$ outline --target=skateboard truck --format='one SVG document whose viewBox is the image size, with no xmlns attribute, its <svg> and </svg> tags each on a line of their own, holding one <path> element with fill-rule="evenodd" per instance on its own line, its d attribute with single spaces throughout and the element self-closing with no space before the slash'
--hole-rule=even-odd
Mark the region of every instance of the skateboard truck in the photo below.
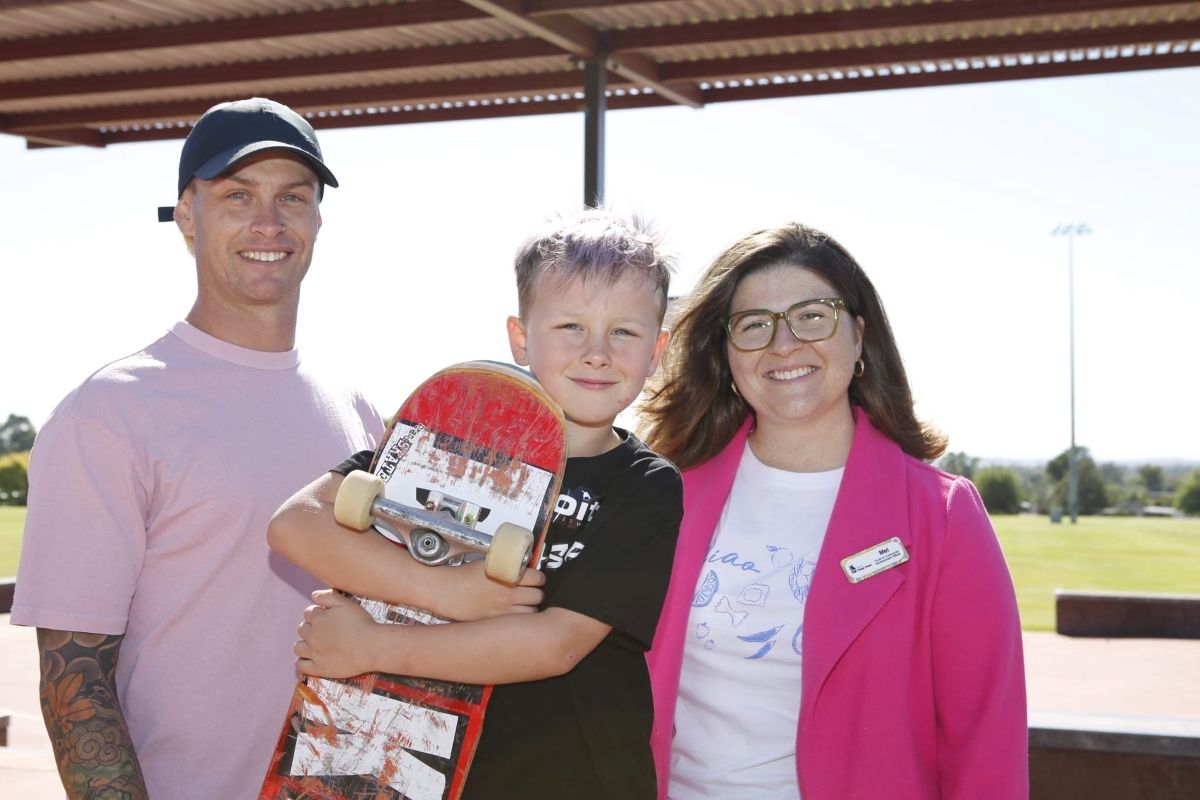
<svg viewBox="0 0 1200 800">
<path fill-rule="evenodd" d="M 364 532 L 377 520 L 395 523 L 411 528 L 408 532 L 397 530 L 414 559 L 426 565 L 458 565 L 469 559 L 469 553 L 451 553 L 451 542 L 456 543 L 472 551 L 485 553 L 484 573 L 490 578 L 513 584 L 519 580 L 530 559 L 534 538 L 532 532 L 512 523 L 501 523 L 493 534 L 475 530 L 465 520 L 475 521 L 479 506 L 455 500 L 452 516 L 438 511 L 439 503 L 453 498 L 436 497 L 432 508 L 414 508 L 384 497 L 384 481 L 380 477 L 355 469 L 347 475 L 339 488 L 334 505 L 334 515 L 339 524 Z"/>
</svg>

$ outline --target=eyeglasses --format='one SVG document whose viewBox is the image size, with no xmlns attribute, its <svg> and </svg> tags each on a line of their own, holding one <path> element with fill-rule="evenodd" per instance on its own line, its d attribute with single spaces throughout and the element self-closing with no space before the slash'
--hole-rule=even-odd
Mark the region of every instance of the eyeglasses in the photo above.
<svg viewBox="0 0 1200 800">
<path fill-rule="evenodd" d="M 730 342 L 735 349 L 742 351 L 756 351 L 768 347 L 774 338 L 776 321 L 783 320 L 798 341 L 808 343 L 830 339 L 836 333 L 840 310 L 845 309 L 845 301 L 840 298 L 823 298 L 799 302 L 781 313 L 763 309 L 755 309 L 739 312 L 723 319 L 722 323 L 728 333 Z"/>
</svg>

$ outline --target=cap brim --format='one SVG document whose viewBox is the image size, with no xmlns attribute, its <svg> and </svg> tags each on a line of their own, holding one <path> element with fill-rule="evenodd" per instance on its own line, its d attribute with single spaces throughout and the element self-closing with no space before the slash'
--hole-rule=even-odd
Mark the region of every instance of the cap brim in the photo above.
<svg viewBox="0 0 1200 800">
<path fill-rule="evenodd" d="M 221 152 L 195 170 L 194 176 L 208 181 L 219 176 L 228 170 L 241 160 L 264 150 L 279 149 L 291 152 L 302 158 L 313 170 L 324 185 L 338 187 L 338 181 L 331 171 L 320 161 L 304 150 L 289 143 L 268 140 L 256 142 Z"/>
</svg>

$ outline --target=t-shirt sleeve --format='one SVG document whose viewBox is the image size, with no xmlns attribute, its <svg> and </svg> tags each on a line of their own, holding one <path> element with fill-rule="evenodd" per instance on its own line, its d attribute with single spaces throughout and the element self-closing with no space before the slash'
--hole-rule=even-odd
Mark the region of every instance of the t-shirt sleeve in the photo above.
<svg viewBox="0 0 1200 800">
<path fill-rule="evenodd" d="M 356 453 L 334 467 L 330 471 L 344 476 L 355 470 L 369 471 L 370 466 L 373 456 L 373 450 L 363 450 Z"/>
<path fill-rule="evenodd" d="M 609 624 L 643 650 L 649 650 L 669 581 L 682 512 L 682 484 L 678 471 L 669 463 L 655 456 L 648 464 L 635 464 L 604 499 L 591 525 L 604 527 L 594 531 L 591 543 L 572 563 L 570 572 L 544 604 L 569 609 Z"/>
<path fill-rule="evenodd" d="M 53 629 L 122 635 L 126 627 L 131 599 L 146 553 L 146 522 L 150 496 L 136 460 L 110 432 L 79 418 L 63 416 L 51 419 L 38 434 L 30 460 L 30 490 L 12 619 L 12 623 Z"/>
</svg>

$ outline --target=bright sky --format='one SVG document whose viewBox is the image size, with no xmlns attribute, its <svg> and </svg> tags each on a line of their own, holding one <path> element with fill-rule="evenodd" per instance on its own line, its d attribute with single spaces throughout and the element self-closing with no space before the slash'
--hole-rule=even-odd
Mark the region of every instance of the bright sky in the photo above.
<svg viewBox="0 0 1200 800">
<path fill-rule="evenodd" d="M 683 258 L 672 292 L 685 291 L 716 253 L 745 232 L 793 219 L 824 229 L 854 252 L 882 294 L 923 415 L 948 432 L 953 450 L 988 459 L 1047 460 L 1069 446 L 1067 242 L 1048 234 L 1059 222 L 1085 221 L 1095 232 L 1075 245 L 1077 441 L 1099 460 L 1200 459 L 1196 319 L 1200 304 L 1200 257 L 1195 242 L 1200 200 L 1200 68 L 1115 75 L 722 104 L 699 110 L 680 108 L 609 112 L 606 192 L 611 205 L 653 218 Z M 304 355 L 353 380 L 388 414 L 425 375 L 457 360 L 509 358 L 503 320 L 516 309 L 510 261 L 518 244 L 548 213 L 577 208 L 582 198 L 582 114 L 524 118 L 319 132 L 328 163 L 342 182 L 323 203 L 324 224 L 302 301 L 299 340 Z M 187 313 L 194 294 L 194 270 L 175 227 L 155 222 L 155 206 L 173 203 L 180 141 L 26 151 L 22 139 L 0 135 L 0 332 L 4 346 L 0 414 L 21 413 L 40 427 L 62 396 L 97 367 L 146 344 Z"/>
</svg>

